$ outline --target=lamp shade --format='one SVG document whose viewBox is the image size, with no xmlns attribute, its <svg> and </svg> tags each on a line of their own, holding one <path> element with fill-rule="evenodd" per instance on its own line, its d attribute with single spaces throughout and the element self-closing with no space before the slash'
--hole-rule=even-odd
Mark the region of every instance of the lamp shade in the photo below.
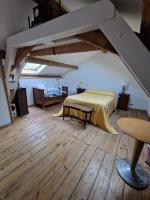
<svg viewBox="0 0 150 200">
<path fill-rule="evenodd" d="M 127 89 L 129 85 L 130 84 L 126 81 L 124 81 L 121 83 L 121 87 L 125 87 Z"/>
</svg>

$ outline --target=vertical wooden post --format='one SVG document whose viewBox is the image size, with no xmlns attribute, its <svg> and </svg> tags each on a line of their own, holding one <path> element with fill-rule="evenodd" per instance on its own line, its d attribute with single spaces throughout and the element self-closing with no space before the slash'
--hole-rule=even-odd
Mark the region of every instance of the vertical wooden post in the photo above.
<svg viewBox="0 0 150 200">
<path fill-rule="evenodd" d="M 9 110 L 10 117 L 11 119 L 11 123 L 13 123 L 13 119 L 11 111 L 11 105 L 8 93 L 8 90 L 6 82 L 5 74 L 3 64 L 2 59 L 0 59 L 0 70 L 2 77 L 4 88 L 6 96 L 8 106 Z"/>
</svg>

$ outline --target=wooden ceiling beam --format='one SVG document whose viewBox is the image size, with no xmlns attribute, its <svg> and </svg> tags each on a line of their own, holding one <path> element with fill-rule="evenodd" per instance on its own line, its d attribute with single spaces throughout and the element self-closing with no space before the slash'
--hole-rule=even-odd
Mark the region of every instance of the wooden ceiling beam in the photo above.
<svg viewBox="0 0 150 200">
<path fill-rule="evenodd" d="M 103 51 L 107 51 L 107 50 L 113 53 L 117 54 L 116 50 L 113 47 L 109 41 L 105 36 L 100 30 L 96 30 L 98 31 L 93 31 L 77 35 L 75 36 L 78 38 L 95 47 L 99 48 Z M 51 4 L 52 8 L 52 12 L 55 12 L 55 14 L 53 14 L 54 18 L 63 15 L 58 11 L 60 10 L 60 6 L 59 3 L 58 3 L 54 0 L 35 0 L 36 4 L 37 2 L 41 3 L 44 2 L 42 3 L 49 2 Z M 68 13 L 65 9 L 61 7 L 61 9 L 63 13 L 64 14 Z"/>
<path fill-rule="evenodd" d="M 26 78 L 61 78 L 61 76 L 59 75 L 43 75 L 37 74 L 39 75 L 31 74 L 21 74 L 21 77 Z"/>
<path fill-rule="evenodd" d="M 2 50 L 0 50 L 0 59 L 5 59 L 6 55 L 6 51 Z"/>
<path fill-rule="evenodd" d="M 142 20 L 141 24 L 140 37 L 146 47 L 150 50 L 150 1 L 148 0 L 143 0 L 142 9 Z"/>
<path fill-rule="evenodd" d="M 32 63 L 44 65 L 58 67 L 70 69 L 75 70 L 79 69 L 78 68 L 78 66 L 74 65 L 66 64 L 59 62 L 49 60 L 39 59 L 41 58 L 30 57 L 28 56 L 25 61 L 28 63 Z"/>
<path fill-rule="evenodd" d="M 111 44 L 105 36 L 100 30 L 94 30 L 96 31 L 92 31 L 85 33 L 81 33 L 83 34 L 76 35 L 76 37 L 91 45 L 101 49 L 103 50 L 107 50 L 117 54 L 116 50 L 115 50 Z"/>
<path fill-rule="evenodd" d="M 52 47 L 43 49 L 35 50 L 30 52 L 30 56 L 36 56 L 53 55 L 65 54 L 74 53 L 85 52 L 90 51 L 94 51 L 102 49 L 98 47 L 96 47 L 94 46 L 84 42 L 78 42 L 76 43 L 68 44 L 55 47 L 55 48 Z"/>
<path fill-rule="evenodd" d="M 30 47 L 19 48 L 17 51 L 15 60 L 15 64 L 13 65 L 17 65 L 20 64 L 20 63 L 27 55 L 34 47 L 35 46 L 28 46 Z"/>
<path fill-rule="evenodd" d="M 11 69 L 11 72 L 20 66 L 19 64 L 21 63 L 24 58 L 25 60 L 25 58 L 28 54 L 35 46 L 28 46 L 30 47 L 25 47 L 17 49 L 17 51 L 14 64 Z"/>
</svg>

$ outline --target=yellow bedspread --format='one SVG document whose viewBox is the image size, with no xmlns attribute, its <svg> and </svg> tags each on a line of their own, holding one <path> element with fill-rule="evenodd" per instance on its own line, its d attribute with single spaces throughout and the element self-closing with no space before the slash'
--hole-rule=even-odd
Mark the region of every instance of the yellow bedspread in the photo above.
<svg viewBox="0 0 150 200">
<path fill-rule="evenodd" d="M 94 109 L 93 110 L 91 118 L 91 122 L 95 125 L 96 125 L 102 129 L 112 133 L 117 134 L 117 132 L 111 125 L 110 119 L 109 117 L 114 110 L 115 110 L 116 106 L 115 93 L 107 91 L 87 90 L 89 91 L 87 91 L 83 93 L 67 97 L 65 100 L 65 103 L 76 103 L 89 106 Z M 81 119 L 84 119 L 84 116 L 82 112 L 72 109 L 69 111 L 71 112 L 70 114 L 77 117 Z M 61 111 L 56 115 L 58 116 L 62 116 L 63 111 L 61 108 Z M 67 109 L 65 112 L 67 113 Z"/>
</svg>

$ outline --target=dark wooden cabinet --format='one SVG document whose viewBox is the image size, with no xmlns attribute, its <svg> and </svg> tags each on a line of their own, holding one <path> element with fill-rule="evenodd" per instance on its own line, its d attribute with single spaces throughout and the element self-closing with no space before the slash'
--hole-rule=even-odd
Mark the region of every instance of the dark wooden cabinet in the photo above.
<svg viewBox="0 0 150 200">
<path fill-rule="evenodd" d="M 86 89 L 82 88 L 77 88 L 77 94 L 79 94 L 85 92 Z"/>
<path fill-rule="evenodd" d="M 26 92 L 26 88 L 18 88 L 16 92 L 15 101 L 17 113 L 18 116 L 20 116 L 24 115 L 29 114 L 28 108 L 27 97 Z"/>
<path fill-rule="evenodd" d="M 126 110 L 127 111 L 128 110 L 128 106 L 130 98 L 130 96 L 131 95 L 127 94 L 120 93 L 118 99 L 117 109 Z"/>
</svg>

